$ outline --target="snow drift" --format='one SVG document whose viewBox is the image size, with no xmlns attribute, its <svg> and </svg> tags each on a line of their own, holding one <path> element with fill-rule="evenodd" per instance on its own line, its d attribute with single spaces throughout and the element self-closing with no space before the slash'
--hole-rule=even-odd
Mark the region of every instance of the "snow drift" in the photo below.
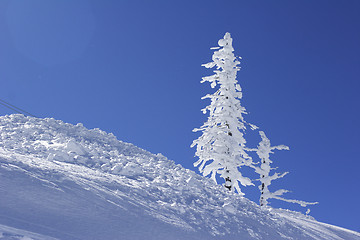
<svg viewBox="0 0 360 240">
<path fill-rule="evenodd" d="M 104 132 L 98 129 L 88 130 L 82 124 L 73 125 L 52 119 L 40 119 L 18 115 L 0 116 L 0 239 L 129 239 L 166 240 L 258 239 L 360 239 L 359 233 L 319 222 L 300 213 L 270 208 L 262 209 L 256 204 L 238 195 L 224 191 L 222 186 L 215 185 L 212 181 L 176 164 L 160 154 L 155 155 L 128 143 L 117 140 L 115 136 Z"/>
</svg>

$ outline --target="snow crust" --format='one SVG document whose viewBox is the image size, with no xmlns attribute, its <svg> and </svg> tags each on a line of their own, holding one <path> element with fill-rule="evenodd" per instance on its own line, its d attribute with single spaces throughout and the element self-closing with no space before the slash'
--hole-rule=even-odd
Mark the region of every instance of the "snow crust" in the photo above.
<svg viewBox="0 0 360 240">
<path fill-rule="evenodd" d="M 212 181 L 176 164 L 160 154 L 152 154 L 131 144 L 117 140 L 115 136 L 96 129 L 89 130 L 80 124 L 74 125 L 51 119 L 40 119 L 18 115 L 0 116 L 0 239 L 150 239 L 180 239 L 196 239 L 200 240 L 225 239 L 360 239 L 359 233 L 322 223 L 300 213 L 270 208 L 261 209 L 258 205 L 217 185 Z"/>
</svg>

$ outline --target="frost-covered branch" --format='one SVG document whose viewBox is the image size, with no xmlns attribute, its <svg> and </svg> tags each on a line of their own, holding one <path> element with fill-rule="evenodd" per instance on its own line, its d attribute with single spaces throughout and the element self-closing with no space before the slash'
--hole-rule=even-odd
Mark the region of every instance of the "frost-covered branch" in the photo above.
<svg viewBox="0 0 360 240">
<path fill-rule="evenodd" d="M 299 204 L 300 206 L 305 207 L 309 205 L 315 205 L 319 203 L 317 202 L 307 202 L 299 200 L 286 199 L 281 197 L 275 196 L 271 197 L 273 198 L 284 201 L 286 202 Z"/>
</svg>

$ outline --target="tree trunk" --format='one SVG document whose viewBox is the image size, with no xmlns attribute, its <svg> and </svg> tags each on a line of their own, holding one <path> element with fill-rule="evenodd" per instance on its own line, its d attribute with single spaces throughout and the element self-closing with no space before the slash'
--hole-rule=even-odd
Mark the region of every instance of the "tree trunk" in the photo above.
<svg viewBox="0 0 360 240">
<path fill-rule="evenodd" d="M 263 203 L 264 197 L 263 197 L 265 185 L 263 181 L 263 179 L 265 176 L 266 175 L 261 175 L 261 183 L 262 181 L 261 190 L 260 205 L 261 206 L 262 206 L 265 204 Z M 264 165 L 266 161 L 265 160 L 264 158 L 263 161 Z"/>
<path fill-rule="evenodd" d="M 230 192 L 232 190 L 232 186 L 230 177 L 228 175 L 225 179 L 225 188 L 227 188 Z M 227 170 L 226 169 L 226 173 L 228 173 L 231 171 Z"/>
</svg>

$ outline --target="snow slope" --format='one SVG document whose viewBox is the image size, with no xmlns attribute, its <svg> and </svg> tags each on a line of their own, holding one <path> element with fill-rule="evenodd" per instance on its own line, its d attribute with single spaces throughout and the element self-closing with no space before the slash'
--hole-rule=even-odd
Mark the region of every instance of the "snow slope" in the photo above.
<svg viewBox="0 0 360 240">
<path fill-rule="evenodd" d="M 235 194 L 228 193 L 210 180 L 176 164 L 160 154 L 154 155 L 131 144 L 119 141 L 112 135 L 97 129 L 89 130 L 79 124 L 75 126 L 52 119 L 40 119 L 18 115 L 0 116 L 0 239 L 114 239 L 181 240 L 190 239 L 199 240 L 224 239 L 228 240 L 251 239 L 360 239 L 359 233 L 319 222 L 300 213 L 270 208 L 263 210 L 256 204 Z"/>
</svg>

